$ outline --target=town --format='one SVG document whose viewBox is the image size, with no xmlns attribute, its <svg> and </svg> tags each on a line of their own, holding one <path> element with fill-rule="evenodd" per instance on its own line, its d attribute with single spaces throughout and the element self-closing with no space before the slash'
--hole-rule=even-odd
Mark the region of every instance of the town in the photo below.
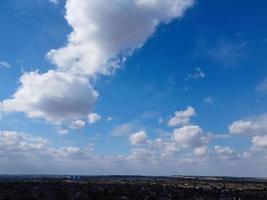
<svg viewBox="0 0 267 200">
<path fill-rule="evenodd" d="M 0 200 L 41 200 L 46 199 L 55 200 L 59 199 L 70 200 L 90 199 L 97 200 L 105 199 L 112 200 L 128 200 L 132 199 L 137 200 L 145 199 L 150 200 L 169 200 L 173 199 L 190 200 L 248 200 L 252 199 L 263 200 L 267 200 L 267 180 L 262 179 L 246 178 L 214 177 L 196 177 L 192 176 L 188 177 L 181 176 L 165 177 L 126 176 L 96 176 L 92 177 L 88 176 L 2 176 L 0 179 Z"/>
</svg>

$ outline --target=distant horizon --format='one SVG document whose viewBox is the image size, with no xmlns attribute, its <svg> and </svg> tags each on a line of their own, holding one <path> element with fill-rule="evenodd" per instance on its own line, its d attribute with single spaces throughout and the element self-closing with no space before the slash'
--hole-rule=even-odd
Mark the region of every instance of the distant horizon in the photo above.
<svg viewBox="0 0 267 200">
<path fill-rule="evenodd" d="M 95 175 L 77 174 L 0 174 L 0 177 L 7 176 L 39 176 L 43 177 L 64 176 L 72 176 L 91 177 L 154 177 L 179 178 L 194 177 L 196 178 L 201 177 L 206 178 L 204 177 L 225 178 L 231 178 L 252 179 L 256 179 L 263 180 L 267 179 L 267 177 L 261 177 L 239 176 L 219 176 L 207 175 L 209 176 L 203 175 L 125 175 L 127 174 L 121 175 Z"/>
</svg>

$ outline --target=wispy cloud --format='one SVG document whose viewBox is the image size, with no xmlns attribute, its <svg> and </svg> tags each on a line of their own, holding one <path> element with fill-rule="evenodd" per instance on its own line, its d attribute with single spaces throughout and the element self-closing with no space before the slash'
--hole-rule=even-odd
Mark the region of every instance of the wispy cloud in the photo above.
<svg viewBox="0 0 267 200">
<path fill-rule="evenodd" d="M 267 92 L 267 78 L 264 79 L 264 80 L 259 83 L 256 87 L 256 91 L 259 92 Z"/>
<path fill-rule="evenodd" d="M 0 61 L 0 67 L 9 68 L 11 68 L 11 65 L 5 61 Z"/>
<path fill-rule="evenodd" d="M 210 104 L 214 104 L 215 102 L 215 98 L 212 96 L 208 96 L 204 98 L 203 97 L 203 101 L 206 103 Z"/>
<path fill-rule="evenodd" d="M 168 126 L 179 126 L 187 124 L 190 122 L 191 117 L 196 116 L 196 112 L 194 108 L 190 106 L 188 106 L 186 110 L 182 111 L 177 111 L 175 112 L 173 117 L 170 118 L 168 122 Z"/>
<path fill-rule="evenodd" d="M 47 0 L 50 2 L 54 4 L 58 4 L 59 2 L 59 0 Z"/>
<path fill-rule="evenodd" d="M 224 66 L 234 66 L 240 61 L 244 54 L 244 49 L 247 45 L 248 44 L 247 41 L 239 42 L 235 42 L 227 40 L 220 40 L 213 46 L 209 47 L 207 51 L 207 55 L 215 61 L 218 62 Z"/>
<path fill-rule="evenodd" d="M 201 79 L 205 78 L 206 75 L 205 74 L 201 69 L 201 68 L 198 67 L 194 69 L 194 72 L 187 75 L 186 80 L 192 80 Z"/>
<path fill-rule="evenodd" d="M 204 38 L 197 40 L 195 55 L 202 58 L 203 59 L 208 59 L 212 61 L 216 65 L 224 67 L 234 67 L 238 65 L 241 61 L 243 61 L 247 52 L 247 47 L 249 43 L 246 41 L 235 40 L 227 39 L 219 39 L 215 41 L 212 41 L 208 39 L 202 39 Z"/>
</svg>

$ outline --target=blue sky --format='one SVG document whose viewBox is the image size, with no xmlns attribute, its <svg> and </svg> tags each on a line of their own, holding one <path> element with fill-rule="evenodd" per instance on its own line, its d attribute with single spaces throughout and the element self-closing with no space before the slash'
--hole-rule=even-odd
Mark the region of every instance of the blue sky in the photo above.
<svg viewBox="0 0 267 200">
<path fill-rule="evenodd" d="M 171 0 L 143 0 L 111 1 L 105 3 L 95 0 L 62 0 L 56 1 L 42 0 L 2 0 L 0 4 L 0 113 L 0 149 L 1 159 L 0 173 L 38 173 L 107 174 L 129 174 L 162 175 L 185 174 L 245 176 L 266 176 L 267 158 L 267 58 L 267 2 L 259 0 L 253 2 L 237 0 L 233 1 Z"/>
</svg>

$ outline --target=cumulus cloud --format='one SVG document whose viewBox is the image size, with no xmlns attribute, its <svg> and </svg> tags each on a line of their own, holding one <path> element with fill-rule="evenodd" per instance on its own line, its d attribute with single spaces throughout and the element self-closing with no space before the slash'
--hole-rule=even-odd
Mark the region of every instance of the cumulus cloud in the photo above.
<svg viewBox="0 0 267 200">
<path fill-rule="evenodd" d="M 57 152 L 60 156 L 73 155 L 78 155 L 82 152 L 81 151 L 79 147 L 61 147 Z"/>
<path fill-rule="evenodd" d="M 169 126 L 175 126 L 188 124 L 190 122 L 190 118 L 196 115 L 196 112 L 194 108 L 189 106 L 186 110 L 182 111 L 176 111 L 174 116 L 170 119 L 169 118 L 168 125 Z"/>
<path fill-rule="evenodd" d="M 263 135 L 265 136 L 254 136 L 252 139 L 252 143 L 255 148 L 263 148 L 267 149 L 267 135 Z"/>
<path fill-rule="evenodd" d="M 267 119 L 267 115 L 265 114 L 263 115 L 250 118 L 252 119 L 244 120 L 239 120 L 232 123 L 229 127 L 229 129 L 230 133 L 235 134 L 240 134 L 255 135 L 262 135 L 267 134 L 267 122 L 266 124 Z"/>
<path fill-rule="evenodd" d="M 144 143 L 147 139 L 147 135 L 145 131 L 142 130 L 138 132 L 133 134 L 130 136 L 130 140 L 133 145 L 138 145 Z"/>
<path fill-rule="evenodd" d="M 52 158 L 50 159 L 61 160 L 67 159 L 70 160 L 77 160 L 92 159 L 93 157 L 92 153 L 93 151 L 93 144 L 89 144 L 84 148 L 70 146 L 66 147 L 61 147 L 57 149 L 50 149 L 46 150 L 52 155 Z"/>
<path fill-rule="evenodd" d="M 201 157 L 207 155 L 208 151 L 208 147 L 206 146 L 202 146 L 200 147 L 196 147 L 193 152 L 196 156 L 200 156 Z"/>
<path fill-rule="evenodd" d="M 158 151 L 160 157 L 164 158 L 172 156 L 174 153 L 180 150 L 172 140 L 168 140 L 160 138 L 158 138 L 156 139 L 151 141 L 150 139 L 148 142 L 150 148 L 155 150 Z"/>
<path fill-rule="evenodd" d="M 130 136 L 130 140 L 134 147 L 129 155 L 123 157 L 127 160 L 138 161 L 142 160 L 146 160 L 152 162 L 163 162 L 167 160 L 171 160 L 173 161 L 178 159 L 174 157 L 175 153 L 180 151 L 179 147 L 170 139 L 157 138 L 153 140 L 149 140 L 146 133 L 142 131 L 135 133 Z"/>
<path fill-rule="evenodd" d="M 145 132 L 141 131 L 131 135 L 130 140 L 134 146 L 132 150 L 131 154 L 125 157 L 126 159 L 139 161 L 145 160 L 151 162 L 158 162 L 160 163 L 169 161 L 173 162 L 181 160 L 179 157 L 189 155 L 188 159 L 197 158 L 203 158 L 207 155 L 209 151 L 208 147 L 209 139 L 203 132 L 202 129 L 197 126 L 189 126 L 175 130 L 171 138 L 157 138 L 153 140 L 148 140 Z M 142 144 L 146 144 L 141 146 L 136 147 L 136 145 L 140 145 Z"/>
<path fill-rule="evenodd" d="M 131 54 L 136 48 L 140 48 L 155 31 L 158 25 L 162 23 L 168 23 L 174 19 L 183 16 L 185 10 L 193 5 L 193 0 L 128 0 L 122 1 L 118 0 L 114 1 L 96 0 L 68 0 L 66 3 L 66 13 L 65 17 L 67 21 L 73 29 L 72 33 L 68 37 L 68 42 L 66 46 L 58 49 L 51 50 L 47 55 L 50 60 L 59 67 L 59 70 L 70 71 L 76 74 L 86 74 L 90 76 L 98 74 L 110 74 L 115 69 L 119 67 L 121 63 L 125 60 L 125 56 Z"/>
<path fill-rule="evenodd" d="M 198 126 L 194 125 L 189 125 L 181 128 L 175 129 L 173 132 L 173 138 L 177 145 L 183 148 L 194 148 L 206 146 L 209 141 L 209 137 L 208 136 L 204 134 L 203 130 Z M 197 149 L 196 151 L 198 151 Z"/>
<path fill-rule="evenodd" d="M 89 124 L 93 124 L 100 120 L 101 118 L 101 116 L 99 114 L 95 113 L 90 113 L 88 116 L 88 122 Z"/>
<path fill-rule="evenodd" d="M 28 117 L 44 119 L 55 124 L 59 124 L 63 122 L 70 122 L 70 128 L 78 128 L 84 125 L 83 121 L 76 119 L 82 119 L 90 113 L 98 95 L 89 81 L 99 75 L 106 75 L 111 74 L 124 63 L 128 56 L 132 54 L 136 49 L 141 48 L 152 35 L 160 24 L 166 24 L 177 18 L 182 17 L 187 8 L 193 6 L 194 0 L 117 0 L 113 1 L 99 0 L 67 0 L 65 18 L 72 28 L 65 46 L 48 52 L 47 56 L 56 68 L 45 73 L 35 72 L 24 73 L 20 79 L 20 86 L 12 97 L 2 102 L 2 109 L 6 112 L 24 112 Z M 148 142 L 148 148 L 134 148 L 131 154 L 126 157 L 131 160 L 140 159 L 152 159 L 165 158 L 184 147 L 192 147 L 196 155 L 203 155 L 205 151 L 206 138 L 202 130 L 198 127 L 184 127 L 184 129 L 175 129 L 173 140 L 165 140 L 160 138 Z M 50 161 L 65 159 L 81 159 L 86 161 L 86 169 L 88 169 L 88 162 L 95 159 L 91 156 L 92 146 L 83 148 L 79 147 L 62 147 L 57 149 L 46 146 L 43 139 L 23 137 L 20 133 L 0 135 L 0 147 L 3 152 L 7 156 L 17 148 L 20 152 L 30 149 L 32 154 L 41 159 L 40 153 Z M 195 111 L 191 106 L 185 111 L 176 112 L 174 117 L 169 122 L 170 126 L 189 124 L 190 117 L 195 116 Z M 136 126 L 130 123 L 126 123 L 115 127 L 112 133 L 118 135 L 130 134 L 136 131 Z M 147 140 L 145 134 L 141 132 L 132 135 L 132 144 L 138 144 Z M 59 129 L 58 133 L 67 134 L 67 129 Z M 101 117 L 94 115 L 92 122 Z M 109 159 L 99 158 L 100 163 Z M 117 160 L 112 157 L 110 164 Z M 189 134 L 188 138 L 184 136 L 185 132 Z"/>
<path fill-rule="evenodd" d="M 36 72 L 24 73 L 20 79 L 20 86 L 11 99 L 4 100 L 2 103 L 2 109 L 6 112 L 12 112 L 14 111 L 26 113 L 28 117 L 35 118 L 41 118 L 53 123 L 60 123 L 64 121 L 82 117 L 87 114 L 91 110 L 94 103 L 98 96 L 98 94 L 89 84 L 87 78 L 72 75 L 51 70 L 43 74 Z"/>
<path fill-rule="evenodd" d="M 21 133 L 13 131 L 0 131 L 0 152 L 26 152 L 31 151 L 42 150 L 46 144 L 47 142 L 48 141 L 44 139 L 39 137 L 33 137 L 33 136 L 29 134 Z"/>
<path fill-rule="evenodd" d="M 249 172 L 249 175 L 263 174 L 267 171 L 264 166 L 259 169 L 257 158 L 264 165 L 263 160 L 264 155 L 259 156 L 250 160 L 243 162 L 241 158 L 251 159 L 250 153 L 239 154 L 233 149 L 229 147 L 216 146 L 212 149 L 215 156 L 204 157 L 210 149 L 206 149 L 206 146 L 194 148 L 194 157 L 187 151 L 185 152 L 179 150 L 174 142 L 168 139 L 158 138 L 154 140 L 147 140 L 146 145 L 140 146 L 135 146 L 128 155 L 110 156 L 103 156 L 95 155 L 93 151 L 93 144 L 89 144 L 84 147 L 72 146 L 64 146 L 56 148 L 51 148 L 48 141 L 40 137 L 35 137 L 29 134 L 9 131 L 0 131 L 0 171 L 11 173 L 28 173 L 67 174 L 72 174 L 78 171 L 82 174 L 94 173 L 99 174 L 125 174 L 168 175 L 185 172 L 190 174 L 194 173 L 205 172 L 209 174 L 208 170 L 212 169 L 218 171 L 219 175 L 232 175 L 232 170 L 240 171 L 240 166 L 247 166 L 247 164 L 255 163 L 255 170 L 251 171 L 249 167 L 245 168 L 246 172 L 242 171 L 239 175 Z M 239 165 L 232 165 L 233 162 L 225 162 L 227 158 Z M 221 162 L 217 165 L 218 161 L 223 161 Z"/>
<path fill-rule="evenodd" d="M 252 146 L 251 150 L 261 151 L 265 152 L 267 148 L 267 114 L 263 114 L 263 115 L 256 116 L 249 118 L 251 119 L 243 120 L 239 120 L 234 122 L 229 126 L 229 130 L 231 134 L 240 134 L 248 137 L 251 141 Z"/>
<path fill-rule="evenodd" d="M 93 106 L 98 94 L 88 82 L 98 75 L 111 74 L 124 63 L 127 57 L 133 53 L 135 49 L 142 47 L 160 24 L 166 24 L 177 18 L 181 18 L 186 10 L 193 5 L 194 0 L 117 0 L 113 1 L 99 0 L 67 0 L 65 5 L 66 11 L 65 18 L 73 30 L 69 35 L 65 46 L 58 49 L 53 49 L 48 52 L 47 56 L 51 62 L 55 64 L 56 68 L 45 73 L 32 72 L 23 74 L 20 80 L 20 85 L 13 97 L 3 102 L 3 110 L 9 112 L 13 111 L 24 112 L 28 117 L 35 118 L 42 118 L 53 123 L 59 123 L 63 121 L 70 121 L 78 118 L 87 116 Z M 51 0 L 56 4 L 56 0 Z"/>
<path fill-rule="evenodd" d="M 235 150 L 229 147 L 225 147 L 217 145 L 214 148 L 214 149 L 216 153 L 220 158 L 227 159 L 237 159 L 239 157 Z"/>
<path fill-rule="evenodd" d="M 129 136 L 130 140 L 134 147 L 132 153 L 126 158 L 132 158 L 130 160 L 139 159 L 144 160 L 146 155 L 154 156 L 146 159 L 149 160 L 158 160 L 162 161 L 171 160 L 177 160 L 177 155 L 183 156 L 190 155 L 189 158 L 208 159 L 208 155 L 212 153 L 208 146 L 212 140 L 218 139 L 210 133 L 206 134 L 199 126 L 195 125 L 186 125 L 182 127 L 175 129 L 172 134 L 165 135 L 165 137 L 161 137 L 154 139 L 148 139 L 146 132 L 142 131 L 137 132 Z M 131 127 L 131 124 L 125 124 L 124 128 L 128 132 Z"/>
<path fill-rule="evenodd" d="M 91 143 L 84 148 L 76 147 L 68 147 L 52 148 L 48 146 L 48 140 L 44 139 L 44 138 L 32 136 L 31 134 L 23 133 L 12 131 L 0 131 L 0 155 L 6 157 L 18 155 L 18 156 L 23 155 L 21 156 L 27 157 L 34 161 L 34 159 L 47 159 L 47 158 L 51 161 L 57 159 L 57 160 L 69 158 L 81 159 L 82 158 L 90 158 L 93 150 L 93 146 Z"/>
<path fill-rule="evenodd" d="M 156 151 L 151 149 L 143 148 L 134 148 L 133 150 L 132 148 L 131 154 L 126 157 L 126 159 L 132 160 L 135 161 L 149 161 L 155 159 L 156 155 Z"/>
<path fill-rule="evenodd" d="M 174 129 L 172 134 L 165 137 L 153 139 L 149 139 L 139 132 L 130 136 L 131 139 L 139 139 L 139 137 L 133 137 L 135 136 L 139 136 L 146 142 L 135 142 L 141 144 L 146 144 L 133 149 L 144 149 L 149 150 L 146 152 L 153 152 L 153 159 L 166 160 L 170 160 L 174 161 L 178 159 L 182 162 L 179 158 L 181 156 L 186 156 L 185 160 L 190 159 L 200 159 L 196 162 L 202 161 L 200 162 L 206 161 L 209 159 L 214 159 L 214 149 L 209 148 L 210 143 L 215 140 L 229 138 L 228 135 L 223 135 L 208 133 L 204 132 L 200 126 L 194 125 L 186 125 L 182 127 Z M 178 155 L 179 157 L 175 157 Z"/>
<path fill-rule="evenodd" d="M 69 126 L 69 128 L 74 129 L 79 129 L 85 126 L 85 122 L 81 120 L 75 120 L 71 122 Z"/>
</svg>

